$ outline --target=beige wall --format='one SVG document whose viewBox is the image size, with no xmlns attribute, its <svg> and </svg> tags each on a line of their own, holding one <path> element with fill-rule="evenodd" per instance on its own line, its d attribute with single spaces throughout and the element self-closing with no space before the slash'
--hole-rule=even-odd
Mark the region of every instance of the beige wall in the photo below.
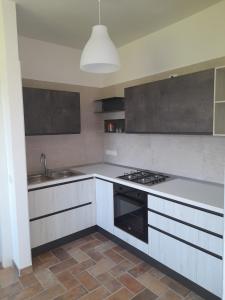
<svg viewBox="0 0 225 300">
<path fill-rule="evenodd" d="M 81 114 L 81 134 L 65 135 L 36 136 L 26 137 L 27 166 L 29 174 L 40 170 L 40 155 L 43 151 L 47 156 L 48 168 L 57 168 L 75 165 L 99 162 L 103 161 L 103 132 L 101 118 L 94 113 L 94 105 L 93 101 L 98 97 L 99 89 L 95 88 L 61 84 L 57 83 L 44 82 L 29 80 L 24 80 L 24 86 L 28 86 L 60 90 L 75 91 L 80 92 Z"/>
<path fill-rule="evenodd" d="M 202 11 L 158 31 L 139 39 L 119 48 L 119 52 L 121 60 L 121 70 L 111 75 L 93 75 L 80 71 L 79 64 L 81 52 L 80 50 L 24 37 L 19 37 L 19 50 L 23 77 L 37 80 L 76 84 L 95 87 L 105 87 L 120 83 L 153 75 L 168 71 L 172 71 L 176 69 L 211 60 L 220 58 L 225 56 L 225 0 L 222 1 Z"/>
<path fill-rule="evenodd" d="M 20 36 L 19 39 L 19 51 L 23 78 L 27 78 L 37 80 L 70 84 L 76 85 L 80 85 L 92 87 L 100 87 L 102 80 L 102 75 L 95 75 L 80 71 L 80 60 L 81 52 L 80 50 L 55 44 L 24 37 Z"/>
<path fill-rule="evenodd" d="M 225 0 L 224 0 L 192 16 L 182 20 L 163 29 L 128 44 L 120 48 L 119 51 L 122 66 L 120 71 L 114 74 L 104 77 L 102 86 L 107 86 L 151 75 L 202 62 L 225 56 Z"/>
</svg>

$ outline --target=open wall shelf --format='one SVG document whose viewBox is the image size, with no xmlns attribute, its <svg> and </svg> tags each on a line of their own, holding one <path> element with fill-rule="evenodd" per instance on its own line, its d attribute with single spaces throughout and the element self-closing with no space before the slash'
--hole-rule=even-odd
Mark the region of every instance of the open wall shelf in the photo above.
<svg viewBox="0 0 225 300">
<path fill-rule="evenodd" d="M 124 133 L 125 131 L 125 102 L 123 97 L 113 97 L 111 98 L 101 99 L 95 101 L 95 113 L 98 113 L 103 115 L 104 125 L 103 123 L 105 133 Z"/>
<path fill-rule="evenodd" d="M 115 97 L 111 98 L 96 100 L 95 103 L 95 113 L 107 113 L 124 111 L 125 109 L 124 98 L 122 97 Z"/>
<path fill-rule="evenodd" d="M 112 119 L 110 120 L 104 120 L 104 129 L 105 133 L 124 133 L 125 129 L 125 119 Z"/>
<path fill-rule="evenodd" d="M 216 136 L 225 136 L 225 65 L 224 67 L 220 67 L 215 69 L 215 84 L 214 89 L 215 87 L 214 94 L 214 119 L 213 134 Z"/>
<path fill-rule="evenodd" d="M 215 69 L 215 102 L 224 102 L 225 100 L 225 67 L 220 67 Z"/>
</svg>

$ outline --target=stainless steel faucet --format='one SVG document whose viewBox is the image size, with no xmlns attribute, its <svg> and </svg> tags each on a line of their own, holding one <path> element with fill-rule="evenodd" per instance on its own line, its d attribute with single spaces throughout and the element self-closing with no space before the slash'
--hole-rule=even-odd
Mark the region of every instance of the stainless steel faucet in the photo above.
<svg viewBox="0 0 225 300">
<path fill-rule="evenodd" d="M 40 157 L 40 162 L 42 167 L 44 171 L 44 175 L 47 176 L 48 174 L 47 163 L 47 159 L 45 154 L 43 152 Z"/>
</svg>

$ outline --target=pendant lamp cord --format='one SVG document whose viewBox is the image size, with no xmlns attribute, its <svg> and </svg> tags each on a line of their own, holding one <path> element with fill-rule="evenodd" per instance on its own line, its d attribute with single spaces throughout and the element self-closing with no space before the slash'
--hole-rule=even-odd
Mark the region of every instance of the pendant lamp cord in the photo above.
<svg viewBox="0 0 225 300">
<path fill-rule="evenodd" d="M 98 4 L 99 14 L 99 26 L 101 23 L 101 0 L 98 0 Z"/>
</svg>

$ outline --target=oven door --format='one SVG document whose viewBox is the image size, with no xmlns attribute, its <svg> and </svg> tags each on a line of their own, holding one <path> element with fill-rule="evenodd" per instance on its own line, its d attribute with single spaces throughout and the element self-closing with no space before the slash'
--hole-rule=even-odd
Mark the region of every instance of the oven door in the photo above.
<svg viewBox="0 0 225 300">
<path fill-rule="evenodd" d="M 147 243 L 148 243 L 148 239 L 147 208 L 147 193 L 142 191 L 118 184 L 114 184 L 114 225 L 119 228 L 125 231 L 139 239 Z"/>
</svg>

